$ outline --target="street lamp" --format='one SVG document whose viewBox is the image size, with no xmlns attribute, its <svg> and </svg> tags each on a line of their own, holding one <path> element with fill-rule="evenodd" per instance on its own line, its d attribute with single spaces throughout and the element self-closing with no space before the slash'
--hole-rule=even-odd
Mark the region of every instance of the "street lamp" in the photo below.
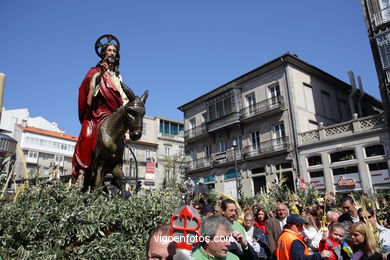
<svg viewBox="0 0 390 260">
<path fill-rule="evenodd" d="M 235 176 L 236 184 L 236 188 L 237 202 L 239 198 L 239 187 L 238 170 L 237 163 L 236 152 L 237 146 L 238 148 L 237 140 L 235 137 L 232 141 L 233 152 L 234 156 L 235 166 Z"/>
</svg>

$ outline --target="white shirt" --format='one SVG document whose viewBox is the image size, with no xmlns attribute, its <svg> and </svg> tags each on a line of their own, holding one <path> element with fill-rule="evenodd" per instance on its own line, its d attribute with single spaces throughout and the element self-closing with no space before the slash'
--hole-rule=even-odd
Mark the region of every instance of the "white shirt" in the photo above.
<svg viewBox="0 0 390 260">
<path fill-rule="evenodd" d="M 382 243 L 382 245 L 390 247 L 390 229 L 388 229 L 380 225 L 378 225 L 377 228 L 379 234 L 379 238 Z"/>
<path fill-rule="evenodd" d="M 287 217 L 282 220 L 279 220 L 282 232 L 284 228 L 284 227 L 287 223 Z"/>
</svg>

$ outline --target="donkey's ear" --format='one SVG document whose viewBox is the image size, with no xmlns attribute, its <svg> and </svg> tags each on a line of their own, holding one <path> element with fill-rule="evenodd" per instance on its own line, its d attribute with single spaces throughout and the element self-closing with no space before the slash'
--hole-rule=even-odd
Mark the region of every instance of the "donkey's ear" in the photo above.
<svg viewBox="0 0 390 260">
<path fill-rule="evenodd" d="M 148 97 L 149 92 L 150 91 L 146 90 L 140 99 L 143 103 L 146 103 L 146 101 Z"/>
</svg>

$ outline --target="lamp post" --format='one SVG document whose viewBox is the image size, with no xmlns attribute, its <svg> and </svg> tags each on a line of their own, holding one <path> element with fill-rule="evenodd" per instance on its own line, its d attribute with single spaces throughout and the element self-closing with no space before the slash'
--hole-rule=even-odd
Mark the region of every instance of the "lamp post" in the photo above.
<svg viewBox="0 0 390 260">
<path fill-rule="evenodd" d="M 236 188 L 237 202 L 239 198 L 239 184 L 238 173 L 237 160 L 236 155 L 236 151 L 238 144 L 237 145 L 237 140 L 236 138 L 232 140 L 233 153 L 234 157 L 235 165 L 235 176 L 236 184 Z"/>
</svg>

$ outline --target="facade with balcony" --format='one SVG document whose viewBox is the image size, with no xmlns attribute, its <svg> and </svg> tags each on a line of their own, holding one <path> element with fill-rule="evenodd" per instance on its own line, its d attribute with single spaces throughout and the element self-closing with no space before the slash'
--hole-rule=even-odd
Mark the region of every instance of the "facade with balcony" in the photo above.
<svg viewBox="0 0 390 260">
<path fill-rule="evenodd" d="M 389 152 L 390 140 L 390 129 L 386 127 L 383 114 L 374 115 L 360 118 L 355 114 L 352 120 L 329 126 L 320 125 L 318 129 L 305 132 L 299 134 L 300 144 L 300 163 L 302 167 L 303 177 L 307 183 L 311 183 L 320 191 L 346 192 L 353 191 L 362 191 L 369 194 L 382 189 L 390 189 L 390 174 L 389 170 L 390 160 Z"/>
<path fill-rule="evenodd" d="M 129 184 L 134 182 L 136 179 L 142 182 L 142 189 L 153 190 L 169 186 L 180 181 L 184 167 L 184 127 L 182 122 L 158 116 L 154 117 L 144 116 L 142 137 L 137 141 L 131 141 L 127 136 L 126 140 L 127 146 L 125 149 L 123 170 Z M 131 149 L 136 158 L 134 158 L 129 149 Z M 136 170 L 138 165 L 138 177 Z"/>
<path fill-rule="evenodd" d="M 236 177 L 240 180 L 243 192 L 250 195 L 258 193 L 261 189 L 265 189 L 279 176 L 283 175 L 291 189 L 295 189 L 295 184 L 299 178 L 303 178 L 303 170 L 300 161 L 301 133 L 317 129 L 320 122 L 324 126 L 334 125 L 352 119 L 352 114 L 358 112 L 361 117 L 380 113 L 382 108 L 380 102 L 348 84 L 311 65 L 291 54 L 285 54 L 179 107 L 184 113 L 186 164 L 186 174 L 194 180 L 206 183 L 220 191 L 236 196 Z M 237 147 L 231 146 L 234 139 Z"/>
<path fill-rule="evenodd" d="M 26 164 L 27 173 L 30 177 L 49 178 L 70 178 L 72 170 L 72 158 L 74 151 L 75 145 L 77 141 L 77 137 L 61 132 L 47 130 L 29 126 L 16 124 L 14 131 L 14 135 L 23 154 L 23 158 L 17 152 L 17 159 L 15 165 L 15 180 L 24 179 L 26 175 L 22 161 L 24 160 Z M 60 170 L 54 175 L 55 169 L 57 168 Z"/>
<path fill-rule="evenodd" d="M 381 0 L 361 0 L 362 7 L 369 40 L 377 73 L 381 97 L 385 113 L 385 121 L 388 126 L 390 125 L 390 5 L 389 1 Z"/>
</svg>

